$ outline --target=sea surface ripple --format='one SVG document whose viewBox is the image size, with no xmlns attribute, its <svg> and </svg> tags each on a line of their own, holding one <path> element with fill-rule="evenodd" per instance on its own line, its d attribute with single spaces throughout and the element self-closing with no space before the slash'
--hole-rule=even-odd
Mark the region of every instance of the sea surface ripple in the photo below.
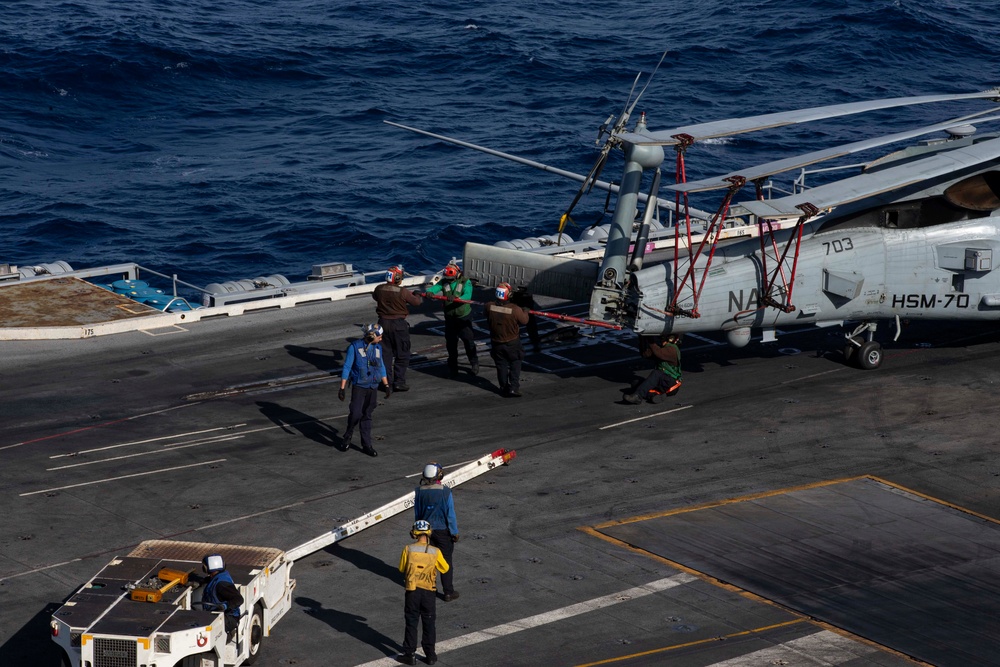
<svg viewBox="0 0 1000 667">
<path fill-rule="evenodd" d="M 679 0 L 659 4 L 632 0 L 595 4 L 550 0 L 389 3 L 305 0 L 55 0 L 6 0 L 0 7 L 0 183 L 3 262 L 22 265 L 64 260 L 79 268 L 131 260 L 198 284 L 278 273 L 300 281 L 315 263 L 345 260 L 366 271 L 400 262 L 410 271 L 435 269 L 461 252 L 465 241 L 485 242 L 551 233 L 577 187 L 568 180 L 398 130 L 381 122 L 395 120 L 584 174 L 595 159 L 597 128 L 609 114 L 622 111 L 637 73 L 651 73 L 665 50 L 668 54 L 635 110 L 648 112 L 651 130 L 728 117 L 890 96 L 977 91 L 1000 84 L 1000 15 L 993 1 L 921 0 Z M 689 156 L 689 179 L 836 143 L 948 118 L 947 111 L 912 108 L 868 117 L 708 142 Z M 583 201 L 574 217 L 581 226 L 601 220 L 606 198 L 595 192 Z M 603 175 L 618 178 L 620 157 Z"/>
</svg>

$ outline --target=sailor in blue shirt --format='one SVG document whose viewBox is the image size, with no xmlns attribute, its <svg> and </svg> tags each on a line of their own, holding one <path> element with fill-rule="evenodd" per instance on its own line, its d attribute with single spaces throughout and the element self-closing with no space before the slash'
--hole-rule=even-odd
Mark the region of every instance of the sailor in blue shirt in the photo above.
<svg viewBox="0 0 1000 667">
<path fill-rule="evenodd" d="M 343 451 L 347 451 L 351 448 L 354 429 L 360 425 L 362 451 L 370 456 L 374 457 L 378 455 L 371 443 L 371 430 L 372 414 L 377 405 L 377 389 L 379 384 L 383 385 L 387 400 L 391 393 L 382 356 L 381 340 L 383 331 L 381 326 L 373 323 L 363 326 L 364 338 L 351 343 L 346 352 L 338 395 L 339 400 L 344 401 L 346 394 L 346 385 L 349 379 L 352 385 L 348 422 L 342 440 Z"/>
<path fill-rule="evenodd" d="M 237 628 L 244 599 L 227 570 L 222 555 L 212 554 L 204 557 L 202 561 L 202 569 L 210 577 L 205 586 L 202 596 L 202 608 L 207 611 L 223 611 L 225 630 L 227 634 L 227 641 L 231 641 Z"/>
<path fill-rule="evenodd" d="M 457 522 L 451 489 L 442 483 L 444 473 L 442 467 L 436 463 L 430 463 L 425 466 L 420 484 L 415 491 L 414 509 L 416 521 L 423 520 L 429 522 L 432 530 L 429 543 L 440 550 L 450 569 L 441 575 L 441 579 L 445 601 L 449 602 L 459 597 L 459 593 L 455 591 L 453 583 L 454 575 L 453 556 L 454 544 L 459 538 Z"/>
</svg>

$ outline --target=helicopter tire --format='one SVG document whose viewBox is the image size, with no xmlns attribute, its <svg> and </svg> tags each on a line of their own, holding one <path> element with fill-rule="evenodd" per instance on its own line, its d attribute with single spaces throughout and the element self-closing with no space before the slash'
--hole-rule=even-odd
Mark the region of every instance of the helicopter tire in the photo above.
<svg viewBox="0 0 1000 667">
<path fill-rule="evenodd" d="M 857 348 L 848 342 L 847 344 L 845 344 L 843 352 L 845 360 L 845 363 L 850 364 L 854 362 L 856 356 Z"/>
<path fill-rule="evenodd" d="M 868 341 L 861 346 L 857 353 L 857 360 L 860 367 L 865 370 L 873 370 L 879 368 L 882 362 L 883 357 L 883 353 L 880 343 L 873 341 Z"/>
<path fill-rule="evenodd" d="M 843 353 L 847 364 L 853 364 L 857 365 L 858 359 L 857 353 L 864 341 L 856 337 L 845 344 Z"/>
</svg>

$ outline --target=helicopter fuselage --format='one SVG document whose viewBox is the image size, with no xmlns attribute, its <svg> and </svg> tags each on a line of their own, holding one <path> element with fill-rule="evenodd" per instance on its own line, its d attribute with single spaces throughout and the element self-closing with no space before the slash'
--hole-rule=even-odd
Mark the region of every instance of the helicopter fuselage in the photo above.
<svg viewBox="0 0 1000 667">
<path fill-rule="evenodd" d="M 895 318 L 1000 320 L 1000 272 L 995 271 L 993 256 L 1000 260 L 1000 212 L 988 217 L 914 229 L 844 226 L 828 231 L 805 230 L 790 296 L 786 286 L 773 288 L 771 296 L 788 305 L 787 310 L 763 304 L 764 276 L 777 265 L 772 248 L 762 252 L 758 241 L 744 241 L 719 250 L 707 273 L 696 264 L 694 275 L 696 285 L 704 277 L 704 286 L 699 296 L 696 316 L 665 313 L 677 283 L 673 262 L 661 263 L 633 274 L 634 330 L 643 335 L 705 331 L 728 331 L 745 327 L 769 329 L 802 325 L 884 320 Z M 678 299 L 679 310 L 691 312 L 695 304 L 691 297 Z M 676 275 L 683 276 L 689 264 L 681 258 Z"/>
</svg>

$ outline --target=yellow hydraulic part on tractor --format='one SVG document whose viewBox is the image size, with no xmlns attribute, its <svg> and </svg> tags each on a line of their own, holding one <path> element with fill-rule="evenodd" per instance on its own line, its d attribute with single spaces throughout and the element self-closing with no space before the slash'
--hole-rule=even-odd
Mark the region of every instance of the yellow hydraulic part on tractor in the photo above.
<svg viewBox="0 0 1000 667">
<path fill-rule="evenodd" d="M 157 578 L 161 581 L 166 582 L 166 585 L 158 588 L 136 588 L 131 591 L 130 598 L 135 601 L 159 602 L 164 594 L 176 585 L 186 585 L 188 581 L 191 571 L 181 571 L 168 568 L 161 568 L 157 574 Z"/>
</svg>

